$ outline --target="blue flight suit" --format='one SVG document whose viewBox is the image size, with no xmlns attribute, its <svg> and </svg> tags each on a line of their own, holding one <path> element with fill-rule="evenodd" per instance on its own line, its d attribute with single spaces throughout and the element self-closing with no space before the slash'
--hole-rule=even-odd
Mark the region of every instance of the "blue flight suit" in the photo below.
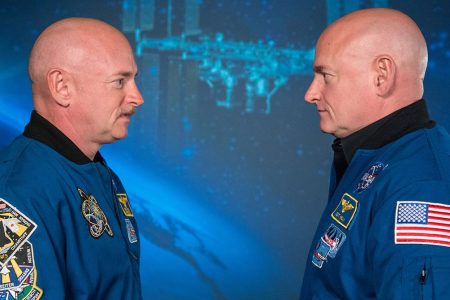
<svg viewBox="0 0 450 300">
<path fill-rule="evenodd" d="M 2 277 L 0 299 L 15 299 L 20 291 L 23 299 L 121 299 L 137 300 L 142 298 L 141 293 L 139 266 L 140 249 L 137 225 L 126 193 L 119 179 L 98 154 L 97 160 L 80 164 L 73 162 L 44 143 L 22 135 L 15 139 L 12 144 L 0 153 L 0 225 L 0 233 L 0 262 L 9 277 Z"/>
<path fill-rule="evenodd" d="M 319 224 L 309 254 L 300 299 L 450 299 L 450 136 L 440 125 L 432 128 L 424 128 L 413 131 L 377 149 L 357 149 L 340 181 L 336 186 L 335 172 L 332 172 L 329 199 Z M 439 215 L 433 220 L 433 210 L 436 206 Z M 428 226 L 436 227 L 431 230 Z"/>
</svg>

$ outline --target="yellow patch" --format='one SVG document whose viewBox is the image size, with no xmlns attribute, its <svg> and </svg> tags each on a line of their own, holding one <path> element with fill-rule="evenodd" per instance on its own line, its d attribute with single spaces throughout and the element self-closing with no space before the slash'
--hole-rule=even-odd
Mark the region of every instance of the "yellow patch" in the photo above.
<svg viewBox="0 0 450 300">
<path fill-rule="evenodd" d="M 331 215 L 335 221 L 346 229 L 348 229 L 355 216 L 358 209 L 358 200 L 357 200 L 347 193 L 345 193 L 342 197 L 338 205 Z"/>
<path fill-rule="evenodd" d="M 126 194 L 124 193 L 120 194 L 116 194 L 117 197 L 121 206 L 123 213 L 126 217 L 134 217 L 131 207 Z"/>
</svg>

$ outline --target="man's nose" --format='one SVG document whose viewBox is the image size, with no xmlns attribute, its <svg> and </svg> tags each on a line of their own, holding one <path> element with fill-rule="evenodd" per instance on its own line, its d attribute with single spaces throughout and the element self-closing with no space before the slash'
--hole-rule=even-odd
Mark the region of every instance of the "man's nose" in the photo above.
<svg viewBox="0 0 450 300">
<path fill-rule="evenodd" d="M 140 91 L 135 82 L 133 80 L 133 83 L 127 96 L 128 97 L 127 102 L 131 103 L 132 105 L 136 107 L 142 105 L 144 102 L 144 100 Z"/>
<path fill-rule="evenodd" d="M 312 79 L 314 80 L 312 81 L 304 96 L 305 101 L 309 103 L 313 104 L 320 99 L 320 92 L 318 84 L 316 79 Z"/>
</svg>

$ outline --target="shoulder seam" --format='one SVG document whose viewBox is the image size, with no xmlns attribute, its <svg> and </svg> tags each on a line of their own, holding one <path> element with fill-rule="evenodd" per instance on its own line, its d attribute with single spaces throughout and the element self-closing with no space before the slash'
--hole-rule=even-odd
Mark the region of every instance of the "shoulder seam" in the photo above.
<svg viewBox="0 0 450 300">
<path fill-rule="evenodd" d="M 24 151 L 29 147 L 30 143 L 30 141 L 27 142 L 27 143 L 21 150 L 17 155 L 15 155 L 14 159 L 8 160 L 10 161 L 5 161 L 5 163 L 10 163 L 10 166 L 9 164 L 8 169 L 4 177 L 1 179 L 0 184 L 3 188 L 5 187 L 7 182 L 9 179 L 10 175 L 16 164 L 18 160 L 21 156 Z"/>
</svg>

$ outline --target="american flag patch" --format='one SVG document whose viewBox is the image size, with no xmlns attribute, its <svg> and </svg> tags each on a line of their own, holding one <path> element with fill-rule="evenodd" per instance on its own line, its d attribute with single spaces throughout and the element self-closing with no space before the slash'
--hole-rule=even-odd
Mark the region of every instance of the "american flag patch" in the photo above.
<svg viewBox="0 0 450 300">
<path fill-rule="evenodd" d="M 436 203 L 413 201 L 398 201 L 396 211 L 395 234 L 395 244 L 424 244 L 445 246 L 450 247 L 450 205 L 447 205 Z"/>
</svg>

